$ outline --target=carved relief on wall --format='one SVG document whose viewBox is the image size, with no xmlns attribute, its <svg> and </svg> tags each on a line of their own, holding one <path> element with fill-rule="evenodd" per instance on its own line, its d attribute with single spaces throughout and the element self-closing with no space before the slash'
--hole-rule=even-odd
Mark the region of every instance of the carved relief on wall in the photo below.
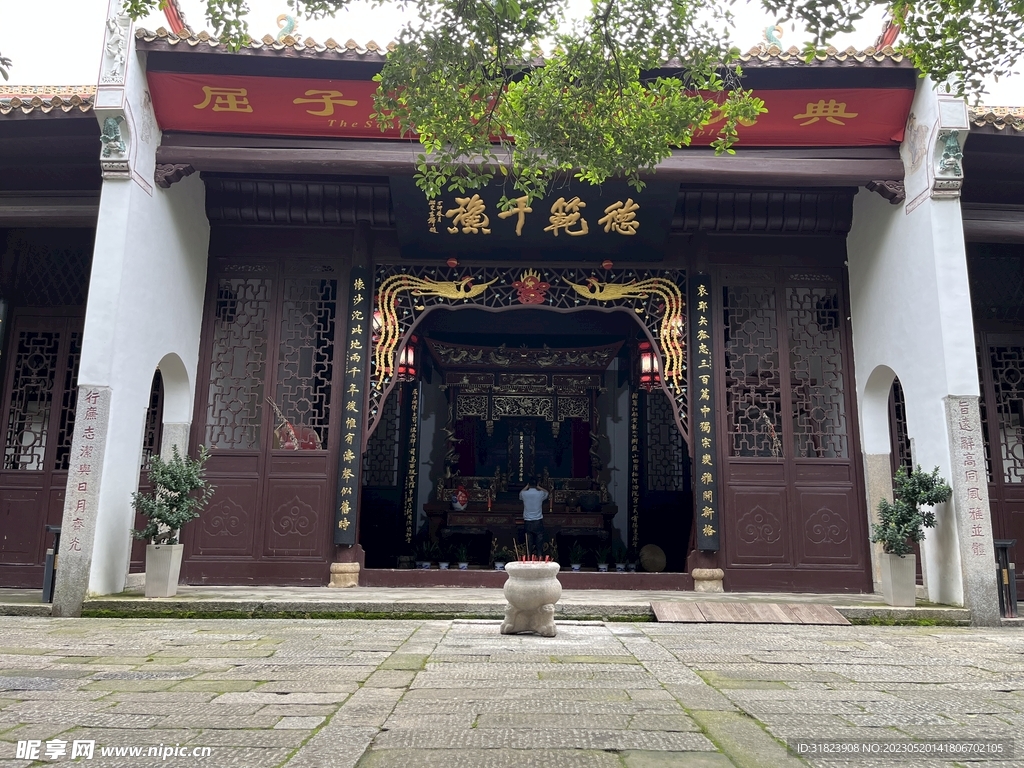
<svg viewBox="0 0 1024 768">
<path fill-rule="evenodd" d="M 248 525 L 249 514 L 236 502 L 230 498 L 226 498 L 211 506 L 201 517 L 204 532 L 207 537 L 225 536 L 232 537 L 240 535 Z"/>
<path fill-rule="evenodd" d="M 759 505 L 752 508 L 737 520 L 737 533 L 740 539 L 748 544 L 762 543 L 772 544 L 780 540 L 783 525 L 777 516 Z"/>
<path fill-rule="evenodd" d="M 805 533 L 808 541 L 817 545 L 830 544 L 834 545 L 847 543 L 849 536 L 849 525 L 844 516 L 826 507 L 822 507 L 811 515 L 807 520 L 805 526 Z"/>
</svg>

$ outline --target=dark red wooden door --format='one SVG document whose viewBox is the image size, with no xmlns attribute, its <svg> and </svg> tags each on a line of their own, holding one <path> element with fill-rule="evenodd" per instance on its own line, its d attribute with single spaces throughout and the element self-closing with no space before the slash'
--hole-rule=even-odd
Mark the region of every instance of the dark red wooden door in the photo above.
<svg viewBox="0 0 1024 768">
<path fill-rule="evenodd" d="M 189 583 L 247 583 L 326 584 L 332 543 L 333 499 L 339 435 L 330 425 L 341 394 L 333 384 L 335 360 L 339 279 L 336 265 L 296 257 L 278 260 L 227 264 L 213 262 L 208 292 L 192 451 L 201 443 L 212 450 L 207 475 L 217 490 L 202 518 L 187 526 L 183 577 Z"/>
<path fill-rule="evenodd" d="M 1010 559 L 1017 564 L 1017 593 L 1024 595 L 1024 526 L 1024 333 L 980 333 L 978 349 L 981 384 L 981 409 L 985 439 L 984 454 L 989 483 L 989 495 L 994 539 L 1017 539 L 1017 544 L 1010 550 Z"/>
<path fill-rule="evenodd" d="M 13 315 L 5 353 L 6 360 L 0 432 L 3 436 L 4 451 L 0 474 L 0 586 L 41 588 L 46 547 L 52 544 L 52 537 L 46 536 L 44 526 L 61 524 L 74 425 L 78 373 L 83 323 L 81 316 L 56 316 L 45 311 L 24 310 Z"/>
<path fill-rule="evenodd" d="M 844 288 L 841 271 L 797 269 L 750 270 L 722 268 L 717 277 L 722 306 L 717 328 L 723 367 L 719 382 L 721 460 L 725 468 L 723 544 L 727 586 L 735 590 L 871 591 L 864 505 L 856 465 L 856 429 L 853 417 L 853 383 Z"/>
</svg>

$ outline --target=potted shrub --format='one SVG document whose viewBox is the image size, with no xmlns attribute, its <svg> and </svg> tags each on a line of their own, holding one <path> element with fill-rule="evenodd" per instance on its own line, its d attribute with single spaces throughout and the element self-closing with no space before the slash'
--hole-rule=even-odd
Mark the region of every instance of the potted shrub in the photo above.
<svg viewBox="0 0 1024 768">
<path fill-rule="evenodd" d="M 606 546 L 595 550 L 596 559 L 599 572 L 607 572 L 609 568 L 609 562 L 611 558 L 611 548 Z"/>
<path fill-rule="evenodd" d="M 583 562 L 586 556 L 586 550 L 578 541 L 574 541 L 573 545 L 570 548 L 570 563 L 572 571 L 580 571 Z"/>
<path fill-rule="evenodd" d="M 628 559 L 627 548 L 620 542 L 616 542 L 613 548 L 613 558 L 615 566 L 615 570 L 618 572 L 622 572 L 626 571 Z"/>
<path fill-rule="evenodd" d="M 925 539 L 924 529 L 936 526 L 936 519 L 932 506 L 948 501 L 952 494 L 951 488 L 939 475 L 938 466 L 929 474 L 918 468 L 908 474 L 902 467 L 895 476 L 894 501 L 890 503 L 883 499 L 879 504 L 879 522 L 872 525 L 871 542 L 882 544 L 883 552 L 880 561 L 880 578 L 883 595 L 888 605 L 913 607 L 916 600 L 916 566 L 913 545 Z"/>
<path fill-rule="evenodd" d="M 469 557 L 468 548 L 466 544 L 460 544 L 456 549 L 456 559 L 458 563 L 459 570 L 467 570 Z"/>
<path fill-rule="evenodd" d="M 142 530 L 131 530 L 135 538 L 147 541 L 145 591 L 146 597 L 170 597 L 175 595 L 179 577 L 183 546 L 179 541 L 181 527 L 198 516 L 212 495 L 214 488 L 205 479 L 205 464 L 209 457 L 207 449 L 200 445 L 198 458 L 183 457 L 174 445 L 171 458 L 166 460 L 154 455 L 149 463 L 149 479 L 152 489 L 149 493 L 133 493 L 132 507 L 149 521 Z"/>
<path fill-rule="evenodd" d="M 421 541 L 416 547 L 415 563 L 417 569 L 430 569 L 432 560 L 432 547 L 430 542 L 426 541 Z"/>
<path fill-rule="evenodd" d="M 450 567 L 451 555 L 450 546 L 442 545 L 437 546 L 438 565 L 440 570 L 448 570 Z"/>
<path fill-rule="evenodd" d="M 495 570 L 505 570 L 505 566 L 507 563 L 515 561 L 515 554 L 505 547 L 501 547 L 495 554 L 495 558 L 494 562 Z"/>
</svg>

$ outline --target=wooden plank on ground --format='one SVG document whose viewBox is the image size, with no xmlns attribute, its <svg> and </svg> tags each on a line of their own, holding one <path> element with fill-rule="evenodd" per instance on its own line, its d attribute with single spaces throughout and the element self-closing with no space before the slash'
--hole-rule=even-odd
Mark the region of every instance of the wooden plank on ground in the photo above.
<svg viewBox="0 0 1024 768">
<path fill-rule="evenodd" d="M 658 622 L 687 623 L 705 623 L 706 619 L 695 603 L 691 602 L 650 602 Z"/>
<path fill-rule="evenodd" d="M 753 623 L 753 616 L 744 603 L 702 601 L 697 604 L 709 623 Z"/>
<path fill-rule="evenodd" d="M 795 617 L 801 624 L 818 625 L 850 625 L 849 621 L 833 607 L 825 604 L 799 603 L 792 603 L 784 605 Z"/>
<path fill-rule="evenodd" d="M 786 611 L 785 607 L 781 605 L 772 603 L 760 603 L 752 602 L 746 604 L 758 623 L 773 624 L 786 624 L 803 623 L 790 612 Z"/>
</svg>

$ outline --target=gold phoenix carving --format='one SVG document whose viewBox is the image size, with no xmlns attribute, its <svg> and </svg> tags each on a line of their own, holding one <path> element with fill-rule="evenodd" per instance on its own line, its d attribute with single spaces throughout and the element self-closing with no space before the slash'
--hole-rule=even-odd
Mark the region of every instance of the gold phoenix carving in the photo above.
<svg viewBox="0 0 1024 768">
<path fill-rule="evenodd" d="M 685 361 L 682 337 L 683 327 L 683 297 L 677 285 L 671 281 L 663 278 L 651 278 L 640 281 L 634 280 L 628 283 L 601 283 L 595 278 L 588 278 L 584 284 L 576 284 L 563 277 L 564 281 L 584 298 L 604 302 L 634 299 L 645 299 L 652 294 L 659 296 L 665 303 L 665 310 L 659 329 L 659 340 L 664 357 L 664 377 L 678 387 L 682 384 Z"/>
</svg>

